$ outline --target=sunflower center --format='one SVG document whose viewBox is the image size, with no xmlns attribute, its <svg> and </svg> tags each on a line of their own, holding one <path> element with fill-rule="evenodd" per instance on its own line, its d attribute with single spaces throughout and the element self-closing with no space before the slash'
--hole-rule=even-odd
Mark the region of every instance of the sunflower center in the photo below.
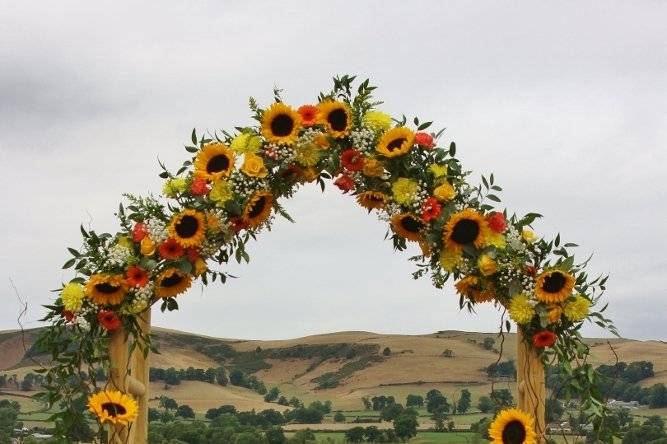
<svg viewBox="0 0 667 444">
<path fill-rule="evenodd" d="M 366 197 L 369 201 L 377 203 L 383 203 L 384 201 L 383 197 L 382 196 L 374 195 L 370 195 Z"/>
<path fill-rule="evenodd" d="M 457 243 L 462 244 L 467 244 L 472 242 L 476 240 L 479 234 L 480 230 L 479 224 L 476 221 L 468 219 L 464 219 L 456 223 L 452 231 L 451 239 Z"/>
<path fill-rule="evenodd" d="M 503 430 L 502 435 L 502 440 L 503 444 L 523 444 L 526 437 L 526 431 L 522 423 L 517 420 L 513 420 L 506 425 Z"/>
<path fill-rule="evenodd" d="M 111 402 L 108 402 L 101 405 L 102 410 L 106 411 L 109 416 L 114 417 L 128 413 L 125 407 L 119 404 Z"/>
<path fill-rule="evenodd" d="M 398 138 L 393 140 L 387 144 L 387 150 L 391 152 L 395 150 L 400 149 L 404 142 L 408 141 L 407 140 L 406 138 Z"/>
<path fill-rule="evenodd" d="M 104 282 L 104 283 L 97 284 L 95 285 L 95 289 L 99 292 L 105 294 L 112 294 L 119 290 L 120 288 L 121 287 L 117 286 Z"/>
<path fill-rule="evenodd" d="M 400 222 L 402 228 L 409 232 L 417 233 L 423 228 L 423 224 L 413 217 L 408 216 L 402 218 Z"/>
<path fill-rule="evenodd" d="M 344 109 L 336 109 L 328 113 L 327 120 L 333 130 L 338 131 L 343 131 L 346 129 L 348 120 L 347 114 Z"/>
<path fill-rule="evenodd" d="M 189 238 L 193 236 L 198 233 L 199 227 L 199 222 L 197 218 L 191 215 L 184 215 L 180 220 L 175 226 L 175 230 L 178 235 L 182 238 Z"/>
<path fill-rule="evenodd" d="M 549 276 L 545 277 L 544 282 L 542 288 L 545 291 L 549 293 L 557 293 L 565 286 L 566 280 L 564 276 L 559 272 L 552 272 Z"/>
<path fill-rule="evenodd" d="M 175 286 L 181 283 L 183 279 L 183 275 L 182 277 L 179 273 L 173 273 L 171 276 L 167 277 L 162 280 L 160 285 L 167 288 Z"/>
<path fill-rule="evenodd" d="M 248 215 L 249 218 L 254 218 L 258 216 L 263 210 L 266 204 L 266 197 L 264 196 L 260 196 L 252 205 L 252 207 L 249 212 Z"/>
<path fill-rule="evenodd" d="M 290 135 L 294 127 L 294 121 L 290 115 L 284 114 L 278 114 L 271 122 L 271 130 L 273 134 L 280 137 L 284 137 Z"/>
<path fill-rule="evenodd" d="M 210 174 L 225 171 L 229 168 L 230 164 L 230 159 L 225 154 L 219 154 L 214 156 L 207 162 L 206 167 L 206 171 Z"/>
</svg>

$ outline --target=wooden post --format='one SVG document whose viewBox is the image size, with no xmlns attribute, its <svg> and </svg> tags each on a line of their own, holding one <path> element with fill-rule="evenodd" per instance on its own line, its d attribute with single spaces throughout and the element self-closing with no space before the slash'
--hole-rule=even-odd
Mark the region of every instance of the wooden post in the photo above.
<svg viewBox="0 0 667 444">
<path fill-rule="evenodd" d="M 535 349 L 526 341 L 521 332 L 520 328 L 517 328 L 517 374 L 518 392 L 519 398 L 518 407 L 535 418 L 535 430 L 538 436 L 538 443 L 542 444 L 546 442 L 545 405 L 546 397 L 545 374 L 543 364 Z"/>
<path fill-rule="evenodd" d="M 128 360 L 129 359 L 126 332 L 124 328 L 120 328 L 112 333 L 109 348 L 110 370 L 109 381 L 110 389 L 126 392 L 126 387 Z M 122 426 L 109 426 L 107 438 L 109 444 L 120 444 L 128 442 L 128 431 L 126 427 Z"/>
<path fill-rule="evenodd" d="M 137 348 L 133 353 L 131 367 L 132 375 L 141 385 L 143 389 L 141 395 L 137 394 L 136 397 L 138 404 L 138 416 L 130 432 L 130 442 L 138 444 L 146 444 L 148 437 L 148 412 L 149 390 L 149 354 L 145 357 L 142 351 Z M 150 307 L 139 316 L 139 324 L 144 335 L 150 334 L 151 324 L 151 309 Z"/>
</svg>

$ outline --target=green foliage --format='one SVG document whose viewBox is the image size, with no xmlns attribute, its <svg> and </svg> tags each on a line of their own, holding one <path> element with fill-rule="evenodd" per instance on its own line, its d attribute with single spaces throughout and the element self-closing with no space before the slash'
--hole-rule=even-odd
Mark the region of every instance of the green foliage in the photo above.
<svg viewBox="0 0 667 444">
<path fill-rule="evenodd" d="M 418 422 L 414 414 L 405 413 L 400 415 L 394 420 L 393 425 L 394 431 L 398 437 L 402 440 L 406 440 L 416 436 L 417 432 Z"/>
<path fill-rule="evenodd" d="M 409 394 L 408 394 L 406 398 L 406 407 L 423 407 L 424 403 L 424 399 L 421 395 Z"/>
</svg>

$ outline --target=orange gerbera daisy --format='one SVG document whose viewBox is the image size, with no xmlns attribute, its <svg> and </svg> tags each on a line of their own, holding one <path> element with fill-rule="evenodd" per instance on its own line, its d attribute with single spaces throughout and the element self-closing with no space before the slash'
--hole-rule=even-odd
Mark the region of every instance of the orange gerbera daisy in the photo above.
<svg viewBox="0 0 667 444">
<path fill-rule="evenodd" d="M 313 105 L 302 105 L 297 110 L 301 117 L 302 121 L 302 125 L 306 127 L 316 125 L 317 121 L 318 108 Z"/>
<path fill-rule="evenodd" d="M 137 266 L 132 265 L 128 268 L 126 272 L 126 280 L 128 284 L 133 287 L 144 287 L 148 283 L 149 279 L 149 275 L 147 271 Z"/>
<path fill-rule="evenodd" d="M 169 238 L 159 246 L 159 253 L 163 258 L 168 259 L 174 260 L 179 258 L 184 255 L 185 250 L 174 238 Z"/>
</svg>

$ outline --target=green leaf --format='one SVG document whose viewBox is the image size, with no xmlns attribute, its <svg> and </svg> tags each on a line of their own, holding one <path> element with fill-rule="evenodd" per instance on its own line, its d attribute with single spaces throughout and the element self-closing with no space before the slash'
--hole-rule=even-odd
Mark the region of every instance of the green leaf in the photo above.
<svg viewBox="0 0 667 444">
<path fill-rule="evenodd" d="M 76 261 L 76 258 L 73 258 L 69 260 L 62 266 L 62 269 L 67 269 L 73 266 Z"/>
<path fill-rule="evenodd" d="M 497 202 L 501 202 L 501 199 L 495 195 L 491 194 L 488 194 L 486 197 L 490 200 Z"/>
<path fill-rule="evenodd" d="M 425 122 L 418 126 L 418 129 L 419 131 L 424 130 L 431 126 L 433 122 L 431 121 L 427 122 Z"/>
<path fill-rule="evenodd" d="M 79 257 L 80 255 L 80 253 L 76 250 L 72 248 L 68 247 L 68 251 L 75 257 Z"/>
<path fill-rule="evenodd" d="M 454 157 L 456 153 L 456 147 L 455 142 L 451 142 L 449 150 L 449 155 L 452 157 Z"/>
<path fill-rule="evenodd" d="M 160 179 L 161 178 L 165 179 L 169 178 L 169 173 L 166 171 L 165 171 L 159 174 Z"/>
<path fill-rule="evenodd" d="M 194 145 L 197 145 L 197 139 L 196 130 L 197 129 L 193 128 L 191 136 L 191 140 Z"/>
<path fill-rule="evenodd" d="M 189 153 L 194 153 L 198 151 L 198 149 L 197 147 L 189 146 L 185 146 L 186 151 L 191 152 Z"/>
</svg>

